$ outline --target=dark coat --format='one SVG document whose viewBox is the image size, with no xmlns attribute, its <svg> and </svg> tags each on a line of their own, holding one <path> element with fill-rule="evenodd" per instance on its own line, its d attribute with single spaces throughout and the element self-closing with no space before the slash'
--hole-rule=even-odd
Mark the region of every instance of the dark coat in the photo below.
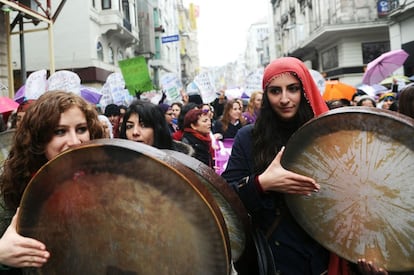
<svg viewBox="0 0 414 275">
<path fill-rule="evenodd" d="M 221 121 L 219 120 L 217 120 L 214 125 L 213 128 L 213 134 L 218 133 L 222 134 L 223 138 L 223 139 L 234 138 L 238 131 L 238 130 L 242 128 L 243 126 L 240 122 L 235 125 L 229 123 L 228 127 L 226 131 L 223 131 L 223 126 Z"/>
<path fill-rule="evenodd" d="M 329 252 L 316 242 L 307 234 L 303 230 L 295 221 L 290 214 L 285 204 L 284 198 L 281 193 L 271 192 L 264 194 L 259 191 L 254 182 L 254 165 L 252 157 L 252 135 L 253 125 L 248 125 L 240 130 L 236 136 L 232 149 L 232 153 L 228 163 L 226 169 L 222 175 L 226 180 L 236 191 L 243 202 L 248 212 L 251 214 L 254 227 L 259 228 L 263 233 L 267 233 L 278 216 L 282 215 L 280 222 L 275 230 L 272 231 L 268 243 L 272 251 L 276 269 L 283 274 L 320 274 L 328 268 Z"/>
<path fill-rule="evenodd" d="M 210 152 L 210 146 L 190 133 L 186 132 L 184 132 L 184 134 L 182 138 L 182 142 L 191 145 L 191 146 L 194 150 L 194 154 L 192 156 L 210 167 L 213 168 L 214 164 L 212 156 Z"/>
</svg>

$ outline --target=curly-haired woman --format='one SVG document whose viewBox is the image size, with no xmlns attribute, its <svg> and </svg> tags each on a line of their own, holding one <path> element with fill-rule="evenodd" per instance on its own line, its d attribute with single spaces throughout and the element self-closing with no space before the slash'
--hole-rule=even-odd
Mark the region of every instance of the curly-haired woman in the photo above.
<svg viewBox="0 0 414 275">
<path fill-rule="evenodd" d="M 50 255 L 44 244 L 36 240 L 19 235 L 16 231 L 16 213 L 23 193 L 28 183 L 41 166 L 62 152 L 89 140 L 103 137 L 103 130 L 95 108 L 79 96 L 72 93 L 60 91 L 51 91 L 43 94 L 27 111 L 16 131 L 9 155 L 3 164 L 3 168 L 0 178 L 0 228 L 2 236 L 0 240 L 0 269 L 5 268 L 40 267 L 47 261 Z"/>
</svg>

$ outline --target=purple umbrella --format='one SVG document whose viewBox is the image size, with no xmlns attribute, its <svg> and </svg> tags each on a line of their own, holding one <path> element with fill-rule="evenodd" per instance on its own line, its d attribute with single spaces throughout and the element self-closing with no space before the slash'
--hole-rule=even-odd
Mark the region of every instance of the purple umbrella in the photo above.
<svg viewBox="0 0 414 275">
<path fill-rule="evenodd" d="M 102 96 L 102 93 L 101 93 L 96 89 L 92 87 L 81 86 L 80 93 L 83 98 L 89 102 L 93 104 L 98 104 Z"/>
<path fill-rule="evenodd" d="M 13 100 L 18 103 L 21 104 L 25 99 L 25 85 L 22 85 L 17 91 L 14 96 Z"/>
<path fill-rule="evenodd" d="M 401 49 L 392 51 L 383 54 L 369 63 L 368 62 L 367 68 L 363 76 L 362 83 L 370 85 L 375 84 L 380 82 L 390 75 L 396 70 L 402 66 L 408 57 L 408 53 Z"/>
</svg>

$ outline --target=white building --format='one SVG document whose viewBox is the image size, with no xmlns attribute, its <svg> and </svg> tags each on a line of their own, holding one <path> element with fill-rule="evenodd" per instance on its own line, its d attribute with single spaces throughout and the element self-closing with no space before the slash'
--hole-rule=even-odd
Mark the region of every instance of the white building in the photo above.
<svg viewBox="0 0 414 275">
<path fill-rule="evenodd" d="M 247 35 L 247 44 L 245 52 L 245 56 L 246 66 L 248 71 L 253 71 L 257 69 L 257 68 L 261 68 L 265 66 L 269 61 L 267 57 L 269 56 L 267 46 L 265 42 L 269 35 L 269 26 L 265 17 L 261 22 L 253 23 L 249 28 Z"/>
<path fill-rule="evenodd" d="M 24 22 L 24 52 L 20 46 L 19 25 L 15 25 L 12 31 L 11 48 L 11 62 L 15 75 L 16 82 L 19 87 L 25 81 L 19 74 L 21 70 L 28 73 L 42 69 L 49 69 L 52 61 L 56 70 L 68 70 L 76 72 L 80 77 L 83 83 L 100 87 L 110 73 L 120 71 L 118 61 L 140 55 L 146 57 L 151 76 L 157 88 L 159 79 L 164 73 L 175 73 L 180 79 L 181 75 L 181 46 L 179 41 L 164 42 L 164 37 L 179 35 L 178 5 L 176 0 L 100 0 L 81 0 L 59 1 L 52 1 L 51 14 L 55 14 L 59 2 L 66 2 L 54 21 L 52 35 L 46 30 L 43 22 L 36 24 Z M 30 4 L 39 10 L 34 0 L 25 0 Z M 12 22 L 18 12 L 10 12 Z M 46 0 L 39 1 L 44 9 Z M 53 52 L 49 48 L 50 40 L 53 44 Z M 20 52 L 24 53 L 25 59 L 21 58 Z"/>
</svg>

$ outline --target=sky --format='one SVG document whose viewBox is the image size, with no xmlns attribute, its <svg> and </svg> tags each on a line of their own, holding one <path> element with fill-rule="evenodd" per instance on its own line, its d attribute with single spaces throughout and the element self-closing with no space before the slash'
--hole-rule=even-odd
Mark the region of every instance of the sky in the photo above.
<svg viewBox="0 0 414 275">
<path fill-rule="evenodd" d="M 248 29 L 251 24 L 258 22 L 262 19 L 266 18 L 268 13 L 267 6 L 270 0 L 258 0 L 254 1 L 242 0 L 183 0 L 185 7 L 189 8 L 189 2 L 199 6 L 199 16 L 197 20 L 200 63 L 201 67 L 221 66 L 234 61 L 244 52 L 246 45 L 246 38 Z"/>
</svg>

